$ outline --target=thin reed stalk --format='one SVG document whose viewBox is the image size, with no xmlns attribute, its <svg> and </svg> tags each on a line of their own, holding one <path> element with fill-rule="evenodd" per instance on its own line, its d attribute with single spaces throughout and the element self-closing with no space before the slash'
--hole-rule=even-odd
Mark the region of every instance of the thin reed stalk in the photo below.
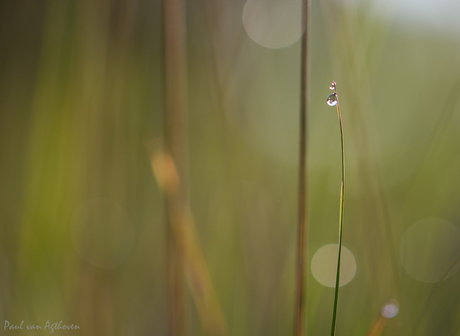
<svg viewBox="0 0 460 336">
<path fill-rule="evenodd" d="M 167 215 L 179 202 L 182 208 L 186 208 L 188 201 L 187 178 L 187 152 L 186 148 L 188 108 L 187 75 L 186 19 L 185 10 L 185 0 L 163 0 L 164 57 L 165 105 L 165 152 L 171 153 L 172 159 L 175 163 L 181 184 L 176 193 L 173 201 L 171 198 L 165 197 L 165 211 Z M 187 332 L 187 316 L 186 312 L 187 300 L 185 289 L 185 277 L 180 259 L 181 255 L 175 237 L 174 230 L 171 230 L 172 225 L 170 218 L 166 216 L 167 223 L 166 252 L 167 296 L 168 303 L 167 307 L 168 335 L 175 336 L 186 336 Z"/>
<path fill-rule="evenodd" d="M 338 298 L 339 290 L 340 274 L 341 256 L 342 244 L 343 222 L 344 202 L 345 168 L 344 141 L 343 126 L 338 95 L 337 92 L 336 83 L 333 81 L 329 89 L 334 90 L 333 94 L 329 95 L 327 102 L 330 106 L 336 106 L 338 115 L 340 129 L 341 139 L 341 159 L 342 177 L 340 193 L 340 203 L 339 226 L 338 253 L 336 278 L 335 289 L 333 312 L 332 322 L 331 329 L 331 336 L 335 335 L 337 312 Z"/>
<path fill-rule="evenodd" d="M 299 336 L 303 334 L 304 325 L 305 295 L 306 291 L 305 276 L 305 260 L 307 260 L 307 254 L 306 245 L 308 233 L 308 228 L 306 218 L 306 186 L 307 182 L 306 171 L 306 153 L 307 131 L 308 79 L 309 73 L 309 63 L 308 44 L 309 26 L 310 0 L 301 0 L 303 7 L 301 19 L 302 21 L 302 28 L 306 27 L 301 39 L 301 52 L 300 115 L 299 163 L 298 196 L 298 216 L 297 239 L 296 272 L 296 278 L 294 317 L 294 328 L 293 332 L 294 336 Z"/>
</svg>

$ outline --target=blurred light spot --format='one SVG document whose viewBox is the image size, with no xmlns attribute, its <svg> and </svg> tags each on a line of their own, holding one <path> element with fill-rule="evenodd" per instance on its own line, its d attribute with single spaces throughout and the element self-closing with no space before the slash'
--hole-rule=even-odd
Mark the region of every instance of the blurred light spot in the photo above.
<svg viewBox="0 0 460 336">
<path fill-rule="evenodd" d="M 335 287 L 337 269 L 338 245 L 336 244 L 329 244 L 320 248 L 313 256 L 311 264 L 311 271 L 316 280 L 322 284 L 329 287 Z M 356 264 L 355 259 L 351 251 L 346 248 L 347 247 L 342 246 L 340 278 L 339 286 L 343 286 L 352 280 L 356 272 Z"/>
<path fill-rule="evenodd" d="M 120 205 L 108 199 L 100 198 L 95 198 L 83 202 L 75 211 L 71 225 L 71 237 L 75 248 L 82 258 L 93 265 L 109 268 L 117 266 L 125 260 L 131 252 L 134 244 L 134 231 L 128 215 Z"/>
<path fill-rule="evenodd" d="M 248 35 L 257 43 L 268 48 L 282 48 L 290 45 L 298 40 L 306 28 L 301 26 L 301 13 L 305 3 L 301 0 L 248 0 L 245 5 L 243 12 L 243 24 Z"/>
<path fill-rule="evenodd" d="M 399 310 L 399 303 L 395 300 L 390 300 L 382 307 L 381 311 L 381 315 L 385 318 L 389 319 L 394 317 L 398 314 Z"/>
<path fill-rule="evenodd" d="M 460 231 L 456 226 L 445 220 L 437 218 L 424 219 L 414 224 L 407 230 L 402 239 L 400 245 L 400 256 L 402 264 L 407 273 L 417 280 L 424 282 L 438 282 L 453 275 L 460 267 L 458 260 L 460 256 Z"/>
</svg>

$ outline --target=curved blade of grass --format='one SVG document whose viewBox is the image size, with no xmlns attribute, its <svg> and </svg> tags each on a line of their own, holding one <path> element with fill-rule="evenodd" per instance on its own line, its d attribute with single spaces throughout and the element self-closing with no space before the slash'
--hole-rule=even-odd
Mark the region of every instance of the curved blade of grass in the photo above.
<svg viewBox="0 0 460 336">
<path fill-rule="evenodd" d="M 336 282 L 335 287 L 334 303 L 332 323 L 331 330 L 331 336 L 335 335 L 336 322 L 337 314 L 337 309 L 339 289 L 340 273 L 341 256 L 342 238 L 343 225 L 344 199 L 344 193 L 345 171 L 344 141 L 343 126 L 342 119 L 340 111 L 340 105 L 335 82 L 333 82 L 333 87 L 335 95 L 337 99 L 337 110 L 339 122 L 341 137 L 341 147 L 342 177 L 340 195 L 340 203 L 339 226 L 338 255 L 337 264 Z"/>
<path fill-rule="evenodd" d="M 460 257 L 459 257 L 452 263 L 444 273 L 441 278 L 432 289 L 429 295 L 418 316 L 412 333 L 412 336 L 416 335 L 422 323 L 422 321 L 431 305 L 434 298 L 438 291 L 442 286 L 443 282 L 458 263 L 460 261 Z"/>
</svg>

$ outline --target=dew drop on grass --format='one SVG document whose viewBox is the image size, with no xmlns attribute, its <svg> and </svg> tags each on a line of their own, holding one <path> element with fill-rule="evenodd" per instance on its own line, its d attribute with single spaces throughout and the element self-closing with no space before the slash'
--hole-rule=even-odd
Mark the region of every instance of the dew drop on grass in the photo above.
<svg viewBox="0 0 460 336">
<path fill-rule="evenodd" d="M 330 90 L 335 90 L 336 86 L 336 82 L 334 81 L 331 83 Z"/>
<path fill-rule="evenodd" d="M 327 103 L 329 106 L 333 106 L 337 105 L 338 102 L 337 95 L 336 93 L 334 93 L 330 94 L 327 98 Z"/>
</svg>

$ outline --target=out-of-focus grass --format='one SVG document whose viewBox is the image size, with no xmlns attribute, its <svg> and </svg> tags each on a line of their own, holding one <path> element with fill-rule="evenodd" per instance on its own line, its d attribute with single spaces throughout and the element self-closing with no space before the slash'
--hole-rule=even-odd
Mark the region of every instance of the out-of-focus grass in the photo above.
<svg viewBox="0 0 460 336">
<path fill-rule="evenodd" d="M 0 319 L 45 325 L 46 320 L 79 324 L 83 335 L 164 335 L 166 329 L 164 200 L 151 172 L 144 142 L 163 135 L 163 61 L 160 1 L 29 1 L 5 0 L 0 5 Z M 442 282 L 426 308 L 427 299 L 436 284 L 420 282 L 407 274 L 400 262 L 400 240 L 409 227 L 423 218 L 440 217 L 460 228 L 459 195 L 460 177 L 458 87 L 459 75 L 458 40 L 421 27 L 419 32 L 378 19 L 368 20 L 366 9 L 354 9 L 323 1 L 312 6 L 312 67 L 309 127 L 309 184 L 310 257 L 324 244 L 335 243 L 340 166 L 335 114 L 324 104 L 332 78 L 341 84 L 341 101 L 347 138 L 347 189 L 344 244 L 355 256 L 358 270 L 353 280 L 340 290 L 337 330 L 340 335 L 365 335 L 384 303 L 394 297 L 400 302 L 400 314 L 386 322 L 382 335 L 410 335 L 422 310 L 425 315 L 416 335 L 458 335 L 460 322 L 458 272 Z M 250 40 L 240 23 L 244 3 L 188 1 L 188 26 L 190 190 L 191 208 L 210 273 L 231 335 L 275 335 L 291 333 L 293 298 L 297 178 L 298 43 L 283 49 L 266 49 Z M 102 268 L 79 256 L 70 234 L 76 209 L 84 202 L 98 197 L 112 200 L 128 213 L 135 240 L 125 260 L 114 268 Z M 334 290 L 320 284 L 309 274 L 307 334 L 328 334 Z M 188 307 L 190 334 L 204 334 L 194 305 Z M 89 246 L 87 251 L 110 252 L 101 250 L 105 244 Z"/>
</svg>

